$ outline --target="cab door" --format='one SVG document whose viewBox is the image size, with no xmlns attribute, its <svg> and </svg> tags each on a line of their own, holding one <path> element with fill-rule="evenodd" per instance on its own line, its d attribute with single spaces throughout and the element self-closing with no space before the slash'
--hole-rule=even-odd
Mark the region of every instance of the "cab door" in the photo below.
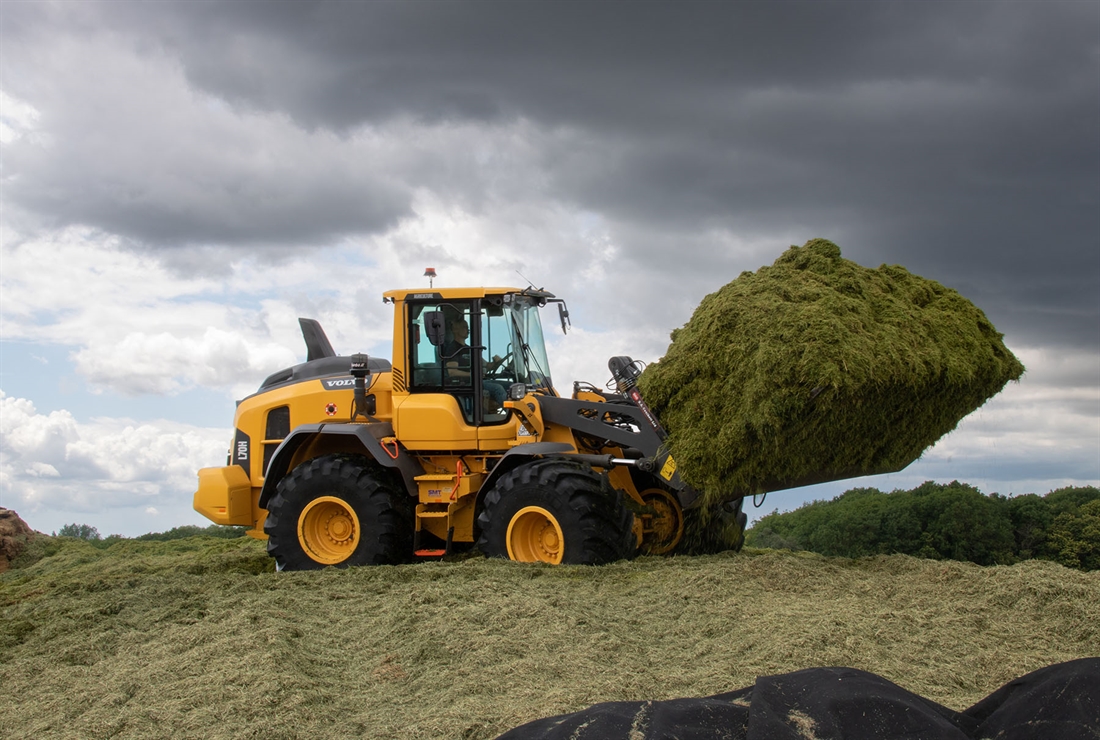
<svg viewBox="0 0 1100 740">
<path fill-rule="evenodd" d="M 517 419 L 502 406 L 509 388 L 521 378 L 522 354 L 510 310 L 505 306 L 501 296 L 487 296 L 481 303 L 480 319 L 478 323 L 477 341 L 481 351 L 481 382 L 482 414 L 478 430 L 478 448 L 484 451 L 505 450 L 514 445 L 521 427 Z"/>
<path fill-rule="evenodd" d="M 406 330 L 408 358 L 408 396 L 395 400 L 394 417 L 395 433 L 405 447 L 411 450 L 470 450 L 477 448 L 477 432 L 474 410 L 474 378 L 472 367 L 474 355 L 467 340 L 459 341 L 461 321 L 469 325 L 473 308 L 473 302 L 437 299 L 429 302 L 410 302 L 406 304 L 407 322 Z M 437 346 L 431 342 L 427 321 L 441 317 L 444 325 L 444 341 Z"/>
</svg>

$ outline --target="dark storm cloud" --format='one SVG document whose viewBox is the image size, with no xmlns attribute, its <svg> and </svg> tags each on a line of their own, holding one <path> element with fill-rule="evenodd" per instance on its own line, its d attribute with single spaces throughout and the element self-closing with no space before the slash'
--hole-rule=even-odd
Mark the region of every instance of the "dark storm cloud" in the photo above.
<svg viewBox="0 0 1100 740">
<path fill-rule="evenodd" d="M 410 112 L 428 118 L 488 118 L 521 114 L 545 121 L 595 125 L 599 122 L 633 131 L 693 120 L 701 128 L 721 126 L 712 107 L 701 121 L 699 105 L 746 90 L 791 89 L 837 89 L 852 82 L 930 80 L 962 81 L 1007 80 L 1017 89 L 1046 87 L 1072 67 L 1095 60 L 1097 12 L 1086 3 L 825 3 L 813 2 L 753 3 L 437 3 L 379 2 L 254 3 L 106 4 L 103 12 L 177 49 L 193 82 L 225 97 L 292 114 L 308 124 L 340 127 Z"/>
<path fill-rule="evenodd" d="M 659 259 L 675 236 L 712 228 L 757 235 L 795 231 L 836 238 L 850 257 L 868 265 L 894 261 L 964 291 L 1022 342 L 1100 345 L 1100 136 L 1100 5 L 1088 2 L 1002 3 L 879 2 L 685 3 L 128 3 L 82 4 L 80 11 L 23 8 L 5 19 L 5 35 L 32 36 L 46 27 L 109 27 L 178 60 L 188 82 L 242 112 L 283 113 L 308 131 L 348 136 L 365 124 L 379 126 L 408 118 L 429 124 L 530 122 L 544 131 L 560 131 L 534 163 L 555 199 L 656 234 L 624 245 L 639 262 Z M 311 233 L 381 229 L 407 210 L 407 191 L 386 182 L 361 185 L 378 209 L 366 216 L 339 177 L 323 200 L 322 215 L 258 233 L 307 240 Z M 57 161 L 37 194 L 13 194 L 27 206 L 134 232 L 108 203 L 81 200 L 71 208 L 38 199 L 67 174 Z M 211 217 L 209 231 L 189 212 L 172 231 L 201 233 L 203 239 L 246 240 L 254 214 L 237 221 Z M 433 188 L 431 167 L 397 161 L 391 179 Z M 126 215 L 143 223 L 176 223 L 167 215 L 132 209 Z M 471 175 L 466 198 L 475 203 L 485 180 Z"/>
</svg>

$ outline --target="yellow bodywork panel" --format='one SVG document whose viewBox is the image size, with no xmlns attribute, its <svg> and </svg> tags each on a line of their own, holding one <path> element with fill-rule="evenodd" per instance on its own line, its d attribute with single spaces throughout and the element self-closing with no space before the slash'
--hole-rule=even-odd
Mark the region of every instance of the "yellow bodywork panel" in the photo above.
<svg viewBox="0 0 1100 740">
<path fill-rule="evenodd" d="M 420 393 L 395 398 L 394 419 L 393 423 L 395 435 L 408 450 L 472 450 L 477 448 L 477 428 L 466 423 L 456 398 L 448 394 L 436 393 Z"/>
<path fill-rule="evenodd" d="M 484 451 L 505 450 L 514 445 L 522 427 L 515 415 L 510 415 L 506 422 L 500 424 L 484 425 L 478 428 L 478 449 Z"/>
<path fill-rule="evenodd" d="M 454 527 L 452 540 L 458 542 L 473 542 L 473 520 L 475 495 L 481 487 L 485 477 L 482 472 L 458 475 L 451 473 L 425 474 L 416 477 L 419 491 L 419 503 L 416 508 L 417 527 L 445 540 L 449 528 Z"/>
<path fill-rule="evenodd" d="M 233 466 L 200 469 L 198 473 L 199 483 L 193 502 L 195 510 L 217 524 L 226 525 L 252 526 L 256 520 L 253 515 L 254 501 L 258 499 L 259 489 L 254 494 L 249 478 L 240 466 Z"/>
<path fill-rule="evenodd" d="M 606 397 L 594 392 L 583 390 L 574 392 L 573 398 L 577 400 L 600 402 L 606 402 Z"/>
<path fill-rule="evenodd" d="M 484 478 L 483 474 L 467 474 L 460 476 L 446 474 L 428 474 L 416 476 L 419 492 L 419 499 L 421 503 L 430 504 L 447 503 L 477 492 Z"/>
<path fill-rule="evenodd" d="M 267 416 L 274 409 L 286 406 L 289 416 L 288 431 L 303 424 L 326 422 L 349 422 L 354 392 L 350 389 L 327 389 L 321 378 L 307 381 L 272 389 L 243 400 L 236 410 L 235 427 L 251 439 L 250 477 L 257 487 L 262 486 L 264 475 L 264 450 L 269 447 L 272 452 L 282 440 L 267 438 Z M 391 375 L 387 371 L 373 376 L 369 392 L 375 396 L 377 407 L 375 417 L 383 421 L 389 420 L 392 414 L 390 399 Z"/>
<path fill-rule="evenodd" d="M 267 509 L 258 509 L 258 503 L 256 509 L 258 516 L 255 525 L 252 529 L 248 530 L 244 533 L 248 536 L 258 540 L 267 540 L 268 536 L 263 530 L 267 515 Z M 259 491 L 255 489 L 257 498 L 258 498 Z"/>
<path fill-rule="evenodd" d="M 517 434 L 520 427 L 533 441 L 537 441 L 545 434 L 545 424 L 542 418 L 541 408 L 531 394 L 519 401 L 506 400 L 503 405 L 505 409 L 509 409 L 513 411 L 518 423 Z"/>
<path fill-rule="evenodd" d="M 544 432 L 539 441 L 552 442 L 557 442 L 569 444 L 575 448 L 577 447 L 576 439 L 573 433 L 569 428 L 556 424 L 546 424 Z"/>
</svg>

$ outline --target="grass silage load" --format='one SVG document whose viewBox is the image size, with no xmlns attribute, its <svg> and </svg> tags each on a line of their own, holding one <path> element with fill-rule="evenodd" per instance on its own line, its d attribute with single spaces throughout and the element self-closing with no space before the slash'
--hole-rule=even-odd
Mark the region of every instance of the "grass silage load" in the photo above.
<svg viewBox="0 0 1100 740">
<path fill-rule="evenodd" d="M 669 446 L 683 478 L 703 492 L 704 504 L 807 484 L 900 470 L 1025 370 L 981 310 L 957 292 L 891 264 L 870 270 L 842 257 L 837 244 L 817 238 L 787 251 L 772 265 L 746 273 L 704 298 L 686 325 L 674 331 L 665 357 L 647 367 L 640 380 L 641 391 L 669 433 Z"/>
</svg>

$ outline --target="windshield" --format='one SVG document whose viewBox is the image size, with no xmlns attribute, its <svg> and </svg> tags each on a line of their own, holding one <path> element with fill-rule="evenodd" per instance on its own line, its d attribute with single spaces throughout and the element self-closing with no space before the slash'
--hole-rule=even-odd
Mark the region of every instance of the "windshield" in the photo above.
<svg viewBox="0 0 1100 740">
<path fill-rule="evenodd" d="M 510 305 L 505 305 L 505 313 L 508 317 L 513 335 L 512 355 L 508 360 L 514 370 L 517 380 L 535 388 L 552 392 L 552 383 L 537 301 L 526 296 L 512 295 Z"/>
</svg>

